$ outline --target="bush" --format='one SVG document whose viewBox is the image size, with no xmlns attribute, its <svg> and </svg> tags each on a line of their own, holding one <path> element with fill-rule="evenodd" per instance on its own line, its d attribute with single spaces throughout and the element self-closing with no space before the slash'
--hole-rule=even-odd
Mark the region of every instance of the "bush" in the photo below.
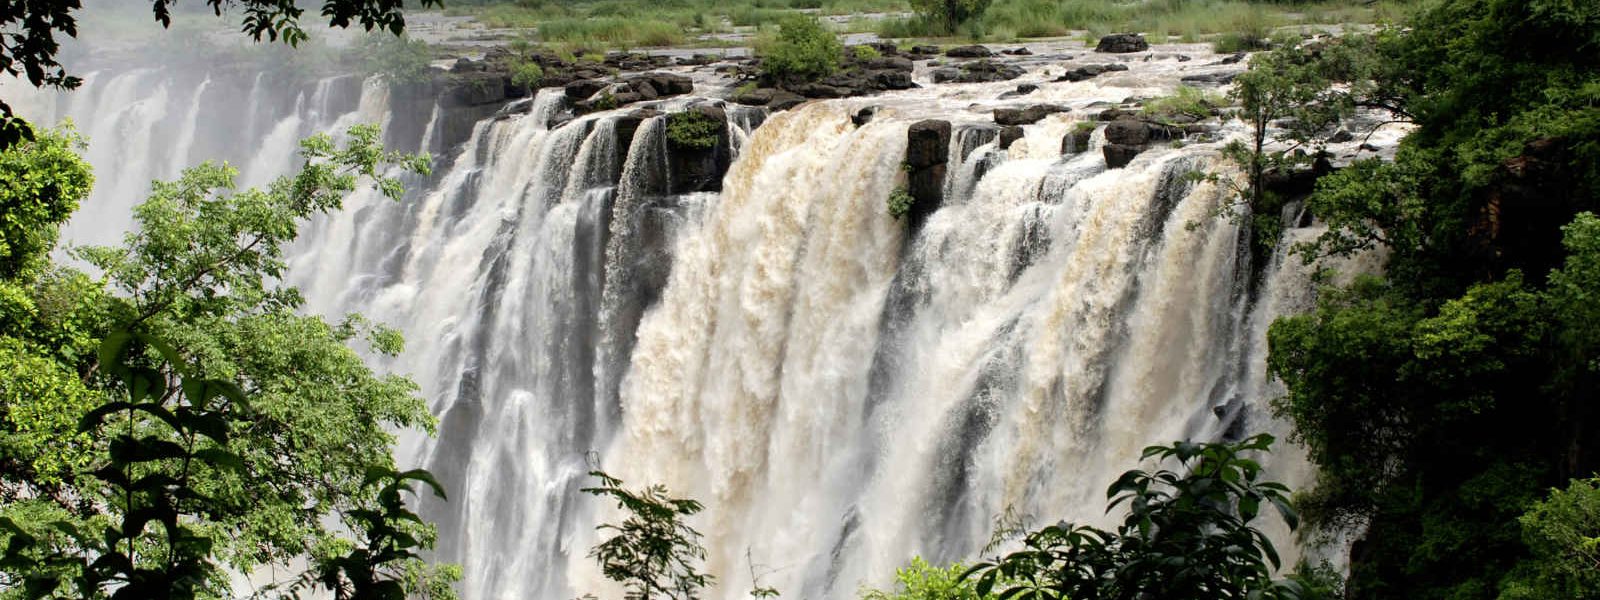
<svg viewBox="0 0 1600 600">
<path fill-rule="evenodd" d="M 904 187 L 899 187 L 892 191 L 887 200 L 888 211 L 891 216 L 897 219 L 901 218 L 908 214 L 915 203 L 915 198 L 909 194 L 908 190 Z"/>
<path fill-rule="evenodd" d="M 667 134 L 669 143 L 680 148 L 699 150 L 706 150 L 716 146 L 722 133 L 725 129 L 725 124 L 703 113 L 691 110 L 668 115 Z"/>
<path fill-rule="evenodd" d="M 512 69 L 511 81 L 513 85 L 530 89 L 530 90 L 537 89 L 540 85 L 544 76 L 543 70 L 539 64 L 531 62 L 525 62 L 515 65 Z"/>
<path fill-rule="evenodd" d="M 774 37 L 765 36 L 757 41 L 756 51 L 762 62 L 761 66 L 763 79 L 773 83 L 817 80 L 831 74 L 837 70 L 842 59 L 843 48 L 832 32 L 828 31 L 815 17 L 797 16 L 785 20 Z"/>
<path fill-rule="evenodd" d="M 426 81 L 431 75 L 432 50 L 426 42 L 405 37 L 399 37 L 384 33 L 371 33 L 360 40 L 357 51 L 362 61 L 364 72 L 368 75 L 378 75 L 394 83 L 415 83 Z"/>
<path fill-rule="evenodd" d="M 892 591 L 868 589 L 861 594 L 862 600 L 992 600 L 996 594 L 978 594 L 976 590 L 977 582 L 973 579 L 963 579 L 962 575 L 968 568 L 959 563 L 943 568 L 932 565 L 920 557 L 914 557 L 910 566 L 896 570 L 896 588 Z"/>
</svg>

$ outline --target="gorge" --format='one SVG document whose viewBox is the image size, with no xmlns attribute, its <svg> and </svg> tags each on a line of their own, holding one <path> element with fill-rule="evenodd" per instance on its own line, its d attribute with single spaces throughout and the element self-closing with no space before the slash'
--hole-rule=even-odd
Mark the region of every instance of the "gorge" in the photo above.
<svg viewBox="0 0 1600 600">
<path fill-rule="evenodd" d="M 424 501 L 420 511 L 441 528 L 437 559 L 465 565 L 462 598 L 565 598 L 613 589 L 585 555 L 608 508 L 580 493 L 595 466 L 629 482 L 659 483 L 708 507 L 699 518 L 718 597 L 738 598 L 758 582 L 798 598 L 851 598 L 918 554 L 938 563 L 970 558 L 988 541 L 998 517 L 1104 523 L 1104 488 L 1154 442 L 1227 440 L 1270 431 L 1283 440 L 1266 465 L 1271 476 L 1296 488 L 1310 485 L 1314 474 L 1266 403 L 1279 393 L 1266 375 L 1266 327 L 1275 317 L 1311 307 L 1315 267 L 1288 256 L 1252 257 L 1247 220 L 1218 215 L 1234 198 L 1226 187 L 1190 176 L 1194 171 L 1236 176 L 1217 148 L 1244 130 L 1236 123 L 1150 144 L 1119 167 L 1107 167 L 1105 114 L 1172 91 L 1191 76 L 1219 78 L 1244 69 L 1198 44 L 1157 45 L 1145 52 L 1097 56 L 1077 41 L 1034 44 L 1015 81 L 939 84 L 927 56 L 916 60 L 914 89 L 808 102 L 783 111 L 728 102 L 736 86 L 709 66 L 666 67 L 694 81 L 694 93 L 578 115 L 563 88 L 471 106 L 354 75 L 302 79 L 211 64 L 89 70 L 81 91 L 18 101 L 22 113 L 40 124 L 71 118 L 90 141 L 86 157 L 105 175 L 63 235 L 72 243 L 113 243 L 148 185 L 204 158 L 228 158 L 252 186 L 295 168 L 297 139 L 363 122 L 383 124 L 390 148 L 434 154 L 434 175 L 410 178 L 404 202 L 361 192 L 340 212 L 309 223 L 292 249 L 287 282 L 302 289 L 310 311 L 333 316 L 355 311 L 404 331 L 408 349 L 380 367 L 414 377 L 440 421 L 437 437 L 403 434 L 399 461 L 431 469 L 452 493 L 450 503 Z M 711 149 L 686 147 L 668 133 L 671 114 L 711 115 L 721 124 Z M 1042 105 L 1051 113 L 1021 125 L 996 125 L 1000 112 Z M 1317 234 L 1292 207 L 1283 214 L 1287 242 Z M 911 214 L 896 219 L 885 201 L 906 188 L 919 198 Z M 1120 65 L 1084 80 L 1055 80 L 1065 66 Z M 1285 527 L 1271 531 L 1291 564 L 1300 551 Z M 1394 142 L 1381 137 L 1336 146 L 1336 155 Z M 1380 259 L 1366 256 L 1341 270 L 1376 270 Z"/>
</svg>

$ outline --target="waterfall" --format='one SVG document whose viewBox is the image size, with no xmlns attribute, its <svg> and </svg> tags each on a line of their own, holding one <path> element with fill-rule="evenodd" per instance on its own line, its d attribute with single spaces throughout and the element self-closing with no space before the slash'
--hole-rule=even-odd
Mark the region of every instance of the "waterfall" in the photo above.
<svg viewBox="0 0 1600 600">
<path fill-rule="evenodd" d="M 759 108 L 725 106 L 731 166 L 718 192 L 673 193 L 673 148 L 661 113 L 614 110 L 563 120 L 563 90 L 551 89 L 473 125 L 465 140 L 443 140 L 448 107 L 436 101 L 408 111 L 381 81 L 333 77 L 286 83 L 283 74 L 142 70 L 92 73 L 79 93 L 23 106 L 24 114 L 72 117 L 86 136 L 99 179 L 93 196 L 65 232 L 73 243 L 114 242 L 153 180 L 204 157 L 242 165 L 241 181 L 258 185 L 295 167 L 297 139 L 359 123 L 421 124 L 419 149 L 440 155 L 440 168 L 397 202 L 365 189 L 347 199 L 345 210 L 312 220 L 290 250 L 287 282 L 304 290 L 306 310 L 336 317 L 354 310 L 404 331 L 406 352 L 374 366 L 414 378 L 440 420 L 437 438 L 402 434 L 400 462 L 430 468 L 450 491 L 450 503 L 422 500 L 420 511 L 440 526 L 437 559 L 465 565 L 461 597 L 475 600 L 617 595 L 586 554 L 613 508 L 582 493 L 592 461 L 632 486 L 660 483 L 707 506 L 691 523 L 706 535 L 707 571 L 719 579 L 709 598 L 744 598 L 755 574 L 790 598 L 852 598 L 862 585 L 882 586 L 915 554 L 937 561 L 968 560 L 988 539 L 997 515 L 1016 514 L 1036 526 L 1062 519 L 1106 525 L 1104 489 L 1149 444 L 1287 431 L 1266 406 L 1282 390 L 1265 375 L 1266 327 L 1273 319 L 1311 306 L 1311 267 L 1280 254 L 1253 270 L 1243 221 L 1214 218 L 1228 191 L 1187 175 L 1198 170 L 1227 171 L 1214 142 L 1148 150 L 1123 169 L 1107 170 L 1096 133 L 1086 151 L 1062 155 L 1062 139 L 1088 114 L 1068 111 L 1029 125 L 1003 150 L 995 125 L 964 107 L 1005 87 L 959 86 L 884 96 L 876 118 L 857 128 L 858 100 L 821 101 L 772 115 Z M 954 122 L 942 205 L 917 224 L 889 216 L 885 199 L 904 184 L 907 130 L 931 111 Z M 1156 70 L 1132 87 L 1074 84 L 1040 91 L 1078 108 L 1176 84 L 1177 74 Z M 1302 453 L 1284 442 L 1269 463 L 1274 474 L 1303 489 L 1312 479 Z M 1272 535 L 1292 558 L 1290 535 L 1280 527 Z M 1290 228 L 1282 248 L 1316 231 Z M 680 98 L 654 106 L 672 112 L 690 105 Z"/>
</svg>

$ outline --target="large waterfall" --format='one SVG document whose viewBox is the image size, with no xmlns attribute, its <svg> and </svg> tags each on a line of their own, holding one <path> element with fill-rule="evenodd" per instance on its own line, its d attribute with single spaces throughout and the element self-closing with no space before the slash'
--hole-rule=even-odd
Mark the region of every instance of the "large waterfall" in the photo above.
<svg viewBox="0 0 1600 600">
<path fill-rule="evenodd" d="M 735 155 L 718 192 L 676 193 L 665 116 L 617 110 L 564 120 L 561 89 L 545 90 L 473 125 L 463 141 L 441 139 L 439 106 L 399 109 L 384 84 L 348 76 L 298 82 L 226 69 L 101 70 L 76 93 L 22 103 L 35 119 L 72 118 L 87 138 L 99 185 L 66 236 L 79 244 L 114 242 L 149 182 L 202 159 L 229 159 L 253 185 L 294 168 L 296 139 L 362 122 L 389 124 L 391 144 L 439 154 L 441 168 L 397 203 L 367 191 L 302 229 L 288 282 L 304 289 L 309 310 L 334 315 L 355 310 L 404 330 L 408 350 L 381 368 L 413 376 L 441 420 L 437 438 L 406 435 L 400 460 L 432 469 L 450 489 L 452 501 L 422 506 L 441 529 L 438 559 L 465 565 L 464 599 L 617 597 L 586 555 L 612 508 L 579 492 L 595 465 L 634 485 L 659 483 L 708 507 L 692 523 L 704 533 L 715 598 L 746 598 L 754 576 L 791 598 L 852 598 L 862 585 L 882 585 L 915 554 L 939 561 L 970 559 L 988 540 L 997 516 L 1009 513 L 1037 526 L 1061 519 L 1106 524 L 1103 490 L 1148 444 L 1284 431 L 1265 407 L 1274 390 L 1264 371 L 1266 323 L 1310 303 L 1310 268 L 1281 255 L 1252 266 L 1244 220 L 1215 216 L 1231 197 L 1223 187 L 1187 176 L 1197 170 L 1227 173 L 1213 142 L 1149 149 L 1124 168 L 1108 170 L 1094 135 L 1089 151 L 1062 154 L 1061 140 L 1095 103 L 1169 91 L 1178 83 L 1177 61 L 1162 58 L 1092 82 L 1046 84 L 1030 102 L 1053 101 L 1075 108 L 1025 127 L 1022 138 L 1002 149 L 986 111 L 1011 84 L 940 85 L 872 98 L 820 101 L 777 114 L 728 105 L 728 147 Z M 908 127 L 931 116 L 954 123 L 943 205 L 916 222 L 889 216 L 885 198 L 904 183 Z M 1298 450 L 1284 442 L 1270 463 L 1275 476 L 1298 488 L 1311 482 Z M 850 117 L 869 104 L 883 107 L 859 127 Z M 664 112 L 684 110 L 690 99 L 656 105 Z"/>
</svg>

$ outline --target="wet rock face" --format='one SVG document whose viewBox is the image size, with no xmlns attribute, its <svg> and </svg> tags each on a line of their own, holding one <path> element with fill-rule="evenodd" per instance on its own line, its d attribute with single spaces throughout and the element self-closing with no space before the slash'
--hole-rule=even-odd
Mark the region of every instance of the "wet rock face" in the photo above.
<svg viewBox="0 0 1600 600">
<path fill-rule="evenodd" d="M 692 105 L 685 112 L 668 115 L 668 191 L 673 194 L 720 191 L 723 177 L 732 162 L 732 154 L 727 125 L 727 117 L 725 109 L 715 103 L 706 102 Z M 709 125 L 714 131 L 710 138 L 686 140 L 673 135 L 675 121 L 693 121 Z"/>
<path fill-rule="evenodd" d="M 926 120 L 911 124 L 907 133 L 906 166 L 908 170 L 908 191 L 915 201 L 909 214 L 913 223 L 917 223 L 939 207 L 943 199 L 943 184 L 947 170 L 952 128 L 950 122 L 942 120 Z"/>
<path fill-rule="evenodd" d="M 759 88 L 737 93 L 729 99 L 735 103 L 752 106 L 763 106 L 775 111 L 786 110 L 805 102 L 806 98 L 790 91 L 773 88 Z"/>
<path fill-rule="evenodd" d="M 1149 49 L 1149 44 L 1141 35 L 1131 33 L 1110 34 L 1101 38 L 1094 51 L 1105 53 L 1129 53 L 1145 51 Z"/>
<path fill-rule="evenodd" d="M 1014 65 L 984 59 L 958 65 L 940 68 L 933 71 L 933 76 L 935 83 L 971 83 L 1005 81 L 1022 76 L 1026 72 L 1021 68 Z"/>
<path fill-rule="evenodd" d="M 1119 168 L 1125 166 L 1137 155 L 1147 149 L 1156 142 L 1173 140 L 1185 134 L 1202 132 L 1207 128 L 1202 125 L 1190 125 L 1176 126 L 1124 117 L 1110 122 L 1106 127 L 1103 151 L 1108 168 Z"/>
<path fill-rule="evenodd" d="M 1017 126 L 1035 123 L 1052 114 L 1068 112 L 1069 108 L 1063 106 L 1047 104 L 1038 104 L 1020 108 L 994 108 L 994 119 L 996 124 L 1004 126 Z"/>
<path fill-rule="evenodd" d="M 1014 142 L 1024 137 L 1024 130 L 1019 126 L 1008 126 L 1001 129 L 998 138 L 998 147 L 1003 150 L 1009 149 Z"/>
<path fill-rule="evenodd" d="M 1075 82 L 1090 79 L 1109 72 L 1127 71 L 1129 67 L 1125 64 L 1114 63 L 1110 64 L 1098 64 L 1088 65 L 1070 70 L 1053 81 L 1059 82 Z"/>
</svg>

